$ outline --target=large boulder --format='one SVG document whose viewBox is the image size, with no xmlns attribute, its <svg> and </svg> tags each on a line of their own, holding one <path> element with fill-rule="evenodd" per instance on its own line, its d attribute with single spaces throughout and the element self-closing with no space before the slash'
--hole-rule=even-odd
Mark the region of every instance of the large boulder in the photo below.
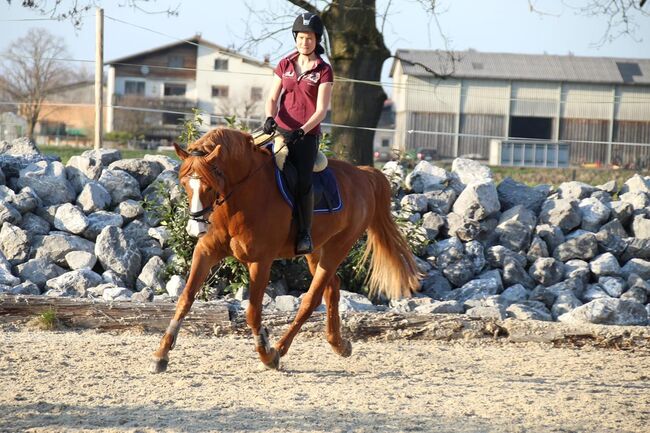
<svg viewBox="0 0 650 433">
<path fill-rule="evenodd" d="M 94 181 L 88 181 L 83 188 L 76 201 L 77 203 L 86 214 L 90 214 L 99 210 L 104 210 L 109 208 L 112 200 L 110 193 L 99 183 Z"/>
<path fill-rule="evenodd" d="M 572 230 L 580 225 L 581 221 L 581 213 L 576 201 L 561 199 L 559 200 L 548 200 L 543 203 L 539 218 L 540 224 L 547 224 L 559 227 L 564 233 L 568 233 Z"/>
<path fill-rule="evenodd" d="M 500 205 L 495 184 L 491 179 L 469 183 L 456 200 L 453 206 L 453 211 L 458 214 L 466 218 L 479 221 L 484 219 L 500 210 Z"/>
<path fill-rule="evenodd" d="M 76 193 L 79 194 L 88 182 L 98 180 L 101 174 L 102 167 L 100 162 L 93 158 L 76 155 L 71 157 L 66 165 L 66 175 L 71 184 L 74 188 Z"/>
<path fill-rule="evenodd" d="M 452 163 L 452 187 L 459 193 L 464 189 L 466 185 L 476 182 L 493 181 L 493 175 L 489 167 L 471 159 L 461 158 L 456 158 Z"/>
<path fill-rule="evenodd" d="M 33 251 L 32 254 L 35 258 L 46 258 L 60 266 L 66 266 L 65 255 L 72 251 L 80 251 L 93 252 L 95 247 L 94 243 L 78 236 L 63 232 L 50 232 L 50 234 L 42 236 L 35 236 L 32 246 Z"/>
<path fill-rule="evenodd" d="M 136 283 L 136 288 L 139 292 L 146 287 L 148 287 L 152 289 L 154 293 L 163 293 L 165 286 L 165 282 L 162 277 L 165 266 L 164 261 L 159 257 L 153 256 L 146 264 L 137 278 Z"/>
<path fill-rule="evenodd" d="M 45 205 L 56 205 L 71 202 L 75 200 L 76 196 L 74 189 L 67 179 L 65 172 L 65 167 L 58 161 L 49 162 L 45 161 L 42 161 L 29 165 L 20 171 L 16 184 L 18 188 L 30 187 L 38 196 Z"/>
<path fill-rule="evenodd" d="M 497 187 L 498 196 L 501 204 L 501 210 L 504 211 L 516 206 L 520 205 L 526 208 L 536 214 L 540 212 L 542 204 L 546 199 L 550 190 L 549 185 L 540 185 L 533 188 L 518 182 L 507 176 Z"/>
<path fill-rule="evenodd" d="M 529 275 L 537 282 L 545 286 L 550 286 L 563 280 L 564 274 L 564 264 L 561 262 L 549 257 L 542 257 L 544 258 L 539 258 L 533 263 L 529 269 Z"/>
<path fill-rule="evenodd" d="M 59 230 L 66 231 L 75 234 L 81 234 L 88 228 L 89 222 L 86 216 L 82 210 L 76 206 L 70 203 L 65 203 L 57 208 L 54 220 L 54 227 Z"/>
<path fill-rule="evenodd" d="M 612 298 L 600 298 L 590 302 L 558 317 L 559 321 L 567 323 L 588 323 L 629 326 L 632 325 L 639 325 L 643 326 L 648 324 L 648 313 L 642 304 L 633 301 L 629 301 Z"/>
<path fill-rule="evenodd" d="M 137 277 L 141 268 L 141 255 L 135 243 L 127 238 L 121 228 L 113 226 L 106 226 L 97 237 L 94 252 L 102 266 L 106 270 L 112 270 L 127 284 L 128 288 L 133 288 Z"/>
<path fill-rule="evenodd" d="M 124 159 L 111 163 L 108 167 L 109 170 L 121 170 L 127 173 L 137 180 L 141 189 L 143 189 L 154 181 L 163 170 L 163 166 L 159 162 L 137 158 L 131 159 Z"/>
<path fill-rule="evenodd" d="M 112 201 L 111 202 L 112 206 L 117 206 L 123 201 L 129 199 L 141 200 L 140 187 L 138 181 L 125 171 L 119 170 L 107 170 L 109 169 L 103 171 L 98 181 L 109 193 L 111 195 Z"/>
<path fill-rule="evenodd" d="M 27 232 L 20 228 L 8 222 L 4 222 L 0 230 L 0 251 L 13 266 L 24 262 L 28 259 L 30 252 L 30 240 Z"/>
<path fill-rule="evenodd" d="M 76 270 L 65 273 L 55 278 L 48 280 L 45 285 L 46 289 L 56 293 L 59 296 L 66 296 L 81 297 L 86 296 L 86 292 L 89 288 L 94 287 L 102 283 L 102 277 L 89 269 L 85 268 L 84 269 Z"/>
<path fill-rule="evenodd" d="M 122 216 L 116 213 L 104 211 L 98 211 L 88 215 L 88 221 L 89 225 L 84 233 L 84 237 L 94 241 L 104 227 L 111 226 L 119 227 L 121 228 L 124 222 Z"/>
<path fill-rule="evenodd" d="M 58 277 L 67 271 L 46 257 L 41 257 L 39 258 L 35 258 L 17 266 L 16 267 L 19 276 L 22 281 L 30 281 L 35 284 L 41 289 L 44 288 L 47 281 Z"/>
<path fill-rule="evenodd" d="M 572 259 L 578 259 L 589 260 L 596 256 L 598 252 L 598 245 L 596 237 L 593 233 L 586 233 L 569 240 L 558 246 L 553 253 L 553 257 L 563 262 L 566 262 Z"/>
<path fill-rule="evenodd" d="M 610 209 L 600 201 L 593 197 L 589 197 L 580 201 L 579 206 L 582 220 L 581 227 L 582 229 L 594 232 L 598 231 L 602 225 L 608 221 L 610 214 Z"/>
<path fill-rule="evenodd" d="M 83 157 L 87 157 L 96 160 L 102 166 L 107 167 L 114 162 L 122 159 L 121 152 L 117 149 L 94 149 L 85 151 L 80 155 Z"/>
</svg>

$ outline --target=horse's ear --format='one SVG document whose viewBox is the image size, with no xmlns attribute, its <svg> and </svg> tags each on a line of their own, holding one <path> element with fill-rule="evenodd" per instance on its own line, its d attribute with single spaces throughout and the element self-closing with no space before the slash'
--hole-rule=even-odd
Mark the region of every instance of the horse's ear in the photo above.
<svg viewBox="0 0 650 433">
<path fill-rule="evenodd" d="M 174 148 L 176 153 L 181 160 L 185 160 L 189 155 L 189 153 L 183 149 L 175 142 L 173 142 L 173 146 Z"/>
<path fill-rule="evenodd" d="M 218 145 L 211 151 L 211 153 L 206 156 L 206 162 L 209 164 L 213 162 L 216 159 L 220 152 L 222 146 Z"/>
</svg>

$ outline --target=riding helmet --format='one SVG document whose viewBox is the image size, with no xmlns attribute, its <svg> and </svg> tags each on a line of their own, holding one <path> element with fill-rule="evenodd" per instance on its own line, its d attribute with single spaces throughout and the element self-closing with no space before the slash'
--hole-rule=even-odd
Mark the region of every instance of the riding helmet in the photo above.
<svg viewBox="0 0 650 433">
<path fill-rule="evenodd" d="M 297 33 L 302 32 L 314 32 L 319 43 L 323 35 L 324 27 L 321 19 L 317 14 L 306 12 L 299 15 L 295 20 L 292 27 L 292 32 L 295 40 L 297 37 Z"/>
</svg>

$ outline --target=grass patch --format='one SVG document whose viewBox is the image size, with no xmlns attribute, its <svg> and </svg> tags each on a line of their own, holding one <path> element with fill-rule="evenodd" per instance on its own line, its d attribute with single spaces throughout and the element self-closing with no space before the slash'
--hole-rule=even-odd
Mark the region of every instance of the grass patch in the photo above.
<svg viewBox="0 0 650 433">
<path fill-rule="evenodd" d="M 43 154 L 51 156 L 58 156 L 64 165 L 66 164 L 72 156 L 80 155 L 85 151 L 93 149 L 91 148 L 70 147 L 60 146 L 40 146 L 39 148 Z M 174 151 L 162 151 L 160 152 L 153 150 L 119 149 L 123 159 L 138 158 L 143 158 L 145 154 L 160 155 L 164 155 L 172 158 L 178 161 L 178 158 Z"/>
<path fill-rule="evenodd" d="M 57 317 L 56 312 L 53 308 L 49 308 L 49 309 L 42 312 L 36 319 L 36 323 L 40 329 L 45 330 L 53 330 L 58 328 L 60 323 Z"/>
</svg>

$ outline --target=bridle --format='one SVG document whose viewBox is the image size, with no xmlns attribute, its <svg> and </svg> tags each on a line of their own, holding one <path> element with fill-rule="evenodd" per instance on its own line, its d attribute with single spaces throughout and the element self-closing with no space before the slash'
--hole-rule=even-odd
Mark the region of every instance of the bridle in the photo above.
<svg viewBox="0 0 650 433">
<path fill-rule="evenodd" d="M 205 216 L 213 211 L 217 207 L 222 205 L 231 197 L 235 190 L 262 168 L 269 162 L 274 160 L 274 156 L 283 148 L 287 145 L 286 141 L 281 147 L 274 152 L 271 153 L 271 158 L 263 163 L 253 170 L 244 178 L 237 183 L 222 197 L 220 197 L 217 191 L 217 199 L 207 207 L 197 212 L 189 212 L 190 217 L 189 219 L 200 223 L 211 224 Z M 217 167 L 212 167 L 214 174 L 223 180 L 225 185 L 226 179 L 222 171 Z M 191 156 L 205 157 L 208 153 L 198 150 L 194 150 L 190 152 Z M 267 141 L 254 145 L 258 148 L 260 148 L 269 142 Z M 201 179 L 201 177 L 192 174 L 189 179 Z"/>
</svg>

